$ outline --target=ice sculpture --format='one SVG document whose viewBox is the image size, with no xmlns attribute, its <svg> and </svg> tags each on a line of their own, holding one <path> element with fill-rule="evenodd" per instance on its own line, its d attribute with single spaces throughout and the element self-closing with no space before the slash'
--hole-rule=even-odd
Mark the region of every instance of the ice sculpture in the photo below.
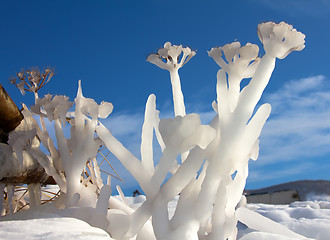
<svg viewBox="0 0 330 240">
<path fill-rule="evenodd" d="M 175 119 L 159 119 L 155 95 L 150 95 L 147 101 L 141 139 L 141 161 L 137 158 L 116 139 L 112 134 L 97 118 L 107 118 L 113 108 L 110 103 L 103 102 L 99 105 L 92 99 L 83 97 L 80 82 L 75 103 L 75 111 L 70 113 L 71 139 L 65 139 L 63 132 L 63 126 L 66 122 L 69 110 L 73 104 L 66 97 L 46 95 L 41 100 L 36 93 L 36 103 L 31 109 L 33 113 L 39 115 L 41 120 L 41 129 L 34 120 L 32 130 L 25 132 L 28 140 L 36 134 L 48 151 L 47 154 L 36 148 L 21 147 L 26 145 L 18 141 L 11 145 L 18 158 L 22 163 L 22 152 L 26 151 L 39 161 L 49 175 L 53 176 L 62 192 L 55 204 L 63 215 L 77 217 L 108 231 L 113 239 L 122 240 L 130 239 L 159 240 L 236 239 L 237 231 L 237 221 L 241 219 L 245 224 L 254 226 L 258 223 L 249 223 L 248 217 L 254 215 L 240 207 L 236 215 L 236 209 L 241 201 L 248 173 L 248 162 L 250 158 L 256 161 L 259 150 L 259 138 L 262 128 L 270 113 L 272 107 L 268 104 L 263 104 L 255 111 L 257 105 L 274 69 L 276 58 L 282 59 L 292 51 L 301 51 L 304 47 L 304 35 L 283 22 L 279 23 L 267 22 L 258 25 L 258 34 L 266 53 L 262 58 L 258 58 L 259 48 L 256 44 L 247 43 L 244 47 L 238 42 L 211 49 L 208 53 L 221 68 L 217 74 L 217 98 L 212 105 L 216 115 L 210 125 L 202 125 L 198 113 L 186 114 L 178 70 L 197 53 L 186 47 L 173 45 L 168 42 L 156 53 L 149 56 L 147 60 L 161 68 L 169 71 L 172 85 Z M 95 159 L 95 155 L 100 145 L 105 145 L 121 162 L 138 182 L 146 196 L 146 200 L 138 209 L 133 209 L 115 198 L 111 197 L 110 180 L 103 186 Z M 48 135 L 43 118 L 55 121 L 57 150 Z M 162 156 L 155 167 L 153 156 L 154 132 L 162 151 Z M 179 194 L 180 196 L 174 215 L 170 220 L 168 210 L 168 203 Z M 90 161 L 89 170 L 94 173 L 90 179 L 82 179 L 82 171 Z M 287 231 L 278 230 L 277 234 L 300 238 L 300 235 Z M 250 78 L 249 84 L 241 90 L 240 83 L 245 78 Z M 25 117 L 33 116 L 31 112 L 25 107 Z M 165 182 L 167 173 L 171 173 L 171 177 Z M 280 228 L 274 225 L 273 232 Z M 266 229 L 261 226 L 254 229 Z M 178 155 L 182 160 L 177 162 Z"/>
</svg>

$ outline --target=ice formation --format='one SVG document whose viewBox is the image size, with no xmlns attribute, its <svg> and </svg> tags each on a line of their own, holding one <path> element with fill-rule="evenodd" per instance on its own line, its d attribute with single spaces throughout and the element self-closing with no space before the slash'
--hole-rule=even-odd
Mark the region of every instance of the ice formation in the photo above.
<svg viewBox="0 0 330 240">
<path fill-rule="evenodd" d="M 267 22 L 258 25 L 258 35 L 264 46 L 265 54 L 262 58 L 258 57 L 259 47 L 248 42 L 244 47 L 238 42 L 211 49 L 208 53 L 221 68 L 217 74 L 217 98 L 212 105 L 216 115 L 209 125 L 201 125 L 200 116 L 194 113 L 186 114 L 179 74 L 179 69 L 191 59 L 196 53 L 190 49 L 167 42 L 158 52 L 149 56 L 147 60 L 161 68 L 169 71 L 172 85 L 175 119 L 159 119 L 159 112 L 156 108 L 156 97 L 152 93 L 147 100 L 141 139 L 141 159 L 137 158 L 116 139 L 112 134 L 98 119 L 108 117 L 113 108 L 111 103 L 103 102 L 99 105 L 92 99 L 83 97 L 80 82 L 76 99 L 73 104 L 65 97 L 47 95 L 41 99 L 35 91 L 35 105 L 29 110 L 25 107 L 24 116 L 31 121 L 30 129 L 26 130 L 24 137 L 17 139 L 18 129 L 11 134 L 12 143 L 10 151 L 16 154 L 17 163 L 24 166 L 24 153 L 28 154 L 42 165 L 48 175 L 52 176 L 60 187 L 61 193 L 55 202 L 54 213 L 78 218 L 107 231 L 113 239 L 122 240 L 130 239 L 159 240 L 236 239 L 238 220 L 260 231 L 267 232 L 271 236 L 275 231 L 285 237 L 302 239 L 303 237 L 289 230 L 285 230 L 277 225 L 271 229 L 261 223 L 248 219 L 257 217 L 264 218 L 242 206 L 236 209 L 241 201 L 248 172 L 248 162 L 250 158 L 256 161 L 259 150 L 259 138 L 262 128 L 272 109 L 269 104 L 263 104 L 256 110 L 257 105 L 274 69 L 276 58 L 282 59 L 292 51 L 298 51 L 304 48 L 304 35 L 283 22 L 278 24 Z M 104 185 L 94 156 L 101 145 L 106 146 L 121 162 L 138 182 L 147 198 L 136 210 L 111 195 L 110 180 Z M 57 145 L 56 149 L 48 133 L 44 123 L 44 118 L 54 122 Z M 162 156 L 155 167 L 153 156 L 154 132 L 162 151 Z M 38 186 L 29 186 L 30 198 L 34 206 L 38 206 Z M 181 194 L 173 216 L 169 216 L 168 203 Z M 68 120 L 71 127 L 71 135 L 69 139 L 64 136 L 63 128 Z M 31 143 L 35 136 L 47 150 L 47 154 Z M 245 78 L 250 79 L 249 84 L 241 90 L 240 83 Z M 91 174 L 88 178 L 81 177 L 86 165 Z M 41 127 L 32 118 L 33 114 L 39 115 Z M 75 108 L 74 112 L 69 112 L 74 103 Z M 172 177 L 164 181 L 169 172 Z M 176 160 L 181 156 L 181 162 Z"/>
</svg>

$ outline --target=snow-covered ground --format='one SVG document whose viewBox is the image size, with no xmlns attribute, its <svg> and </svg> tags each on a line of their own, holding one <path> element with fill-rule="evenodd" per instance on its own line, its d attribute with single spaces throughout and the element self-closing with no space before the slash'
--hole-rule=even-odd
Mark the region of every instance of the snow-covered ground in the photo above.
<svg viewBox="0 0 330 240">
<path fill-rule="evenodd" d="M 284 225 L 291 230 L 301 235 L 311 238 L 322 240 L 328 240 L 330 236 L 330 201 L 317 200 L 319 201 L 307 201 L 295 202 L 289 205 L 280 205 L 258 204 L 248 204 L 247 207 L 274 221 Z M 240 223 L 239 228 L 238 239 L 250 232 L 252 230 L 241 224 Z"/>
<path fill-rule="evenodd" d="M 0 219 L 0 239 L 15 239 L 38 240 L 45 239 L 49 240 L 68 239 L 80 239 L 99 240 L 111 239 L 109 235 L 104 231 L 98 228 L 92 227 L 85 222 L 74 218 L 69 218 L 54 214 L 39 215 L 36 209 L 35 214 L 24 215 L 24 211 L 15 218 L 24 219 L 28 217 L 33 219 L 21 220 L 8 220 L 10 216 Z M 247 208 L 254 211 L 283 225 L 295 232 L 306 237 L 321 240 L 328 240 L 330 235 L 330 196 L 324 195 L 323 196 L 309 195 L 309 199 L 306 201 L 295 202 L 289 205 L 248 204 Z M 239 223 L 238 239 L 247 240 L 256 240 L 260 239 L 275 240 L 284 240 L 295 239 L 274 234 L 257 232 Z M 145 199 L 143 195 L 136 197 L 128 197 L 127 202 L 133 207 L 138 207 Z M 176 204 L 177 198 L 169 203 L 170 214 L 173 214 Z"/>
<path fill-rule="evenodd" d="M 107 233 L 103 230 L 98 228 L 92 227 L 85 222 L 74 218 L 69 218 L 53 216 L 38 218 L 36 219 L 24 220 L 6 221 L 0 222 L 0 239 L 8 239 L 17 240 L 21 239 L 28 240 L 39 240 L 43 239 L 52 240 L 66 239 L 69 240 L 73 239 L 82 240 L 109 240 L 111 239 Z"/>
</svg>

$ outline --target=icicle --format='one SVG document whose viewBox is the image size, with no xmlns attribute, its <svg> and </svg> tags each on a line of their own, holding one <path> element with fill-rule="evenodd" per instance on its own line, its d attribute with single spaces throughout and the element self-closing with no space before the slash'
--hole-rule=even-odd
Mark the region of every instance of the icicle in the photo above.
<svg viewBox="0 0 330 240">
<path fill-rule="evenodd" d="M 145 112 L 145 118 L 144 123 L 142 128 L 141 145 L 141 162 L 144 169 L 151 175 L 154 173 L 153 151 L 153 130 L 155 121 L 156 103 L 156 99 L 155 95 L 151 94 L 148 99 L 147 102 Z"/>
<path fill-rule="evenodd" d="M 29 194 L 29 205 L 30 209 L 35 208 L 37 205 L 38 207 L 38 201 L 37 197 L 35 193 L 36 188 L 36 184 L 32 183 L 31 183 L 27 185 Z"/>
<path fill-rule="evenodd" d="M 129 204 L 123 192 L 122 191 L 120 186 L 118 185 L 117 184 L 116 188 L 121 198 L 123 203 L 128 206 L 129 206 Z"/>
<path fill-rule="evenodd" d="M 9 213 L 13 213 L 13 205 L 14 189 L 14 185 L 10 184 L 8 184 L 6 185 L 7 193 L 7 200 L 9 208 Z"/>
<path fill-rule="evenodd" d="M 5 185 L 4 183 L 0 183 L 0 216 L 3 216 L 4 214 L 4 193 Z"/>
</svg>

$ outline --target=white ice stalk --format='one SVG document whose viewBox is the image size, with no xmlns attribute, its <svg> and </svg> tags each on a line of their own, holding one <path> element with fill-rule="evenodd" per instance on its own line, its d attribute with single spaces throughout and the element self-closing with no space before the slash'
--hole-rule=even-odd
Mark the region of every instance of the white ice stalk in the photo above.
<svg viewBox="0 0 330 240">
<path fill-rule="evenodd" d="M 29 204 L 30 208 L 34 208 L 41 205 L 40 194 L 40 185 L 39 183 L 35 184 L 33 183 L 31 183 L 26 186 L 28 186 L 29 196 Z"/>
<path fill-rule="evenodd" d="M 61 177 L 56 169 L 51 163 L 50 157 L 48 156 L 38 149 L 30 149 L 28 152 L 35 158 L 37 159 L 40 164 L 44 167 L 45 171 L 48 175 L 53 177 L 56 182 L 59 186 L 62 192 L 66 193 L 66 180 Z"/>
<path fill-rule="evenodd" d="M 177 45 L 173 45 L 168 41 L 156 54 L 152 54 L 148 56 L 147 61 L 151 62 L 161 68 L 169 71 L 170 73 L 172 87 L 174 107 L 175 116 L 182 116 L 186 115 L 183 95 L 181 89 L 180 76 L 179 78 L 178 70 L 194 56 L 196 52 L 187 47 L 183 49 L 182 45 L 178 46 Z"/>
<path fill-rule="evenodd" d="M 154 173 L 153 151 L 153 131 L 156 121 L 157 113 L 158 115 L 156 108 L 156 98 L 154 94 L 150 95 L 147 101 L 145 113 L 145 120 L 142 128 L 141 145 L 141 159 L 142 165 L 145 170 L 150 173 L 150 175 Z"/>
<path fill-rule="evenodd" d="M 184 99 L 181 88 L 180 78 L 179 76 L 178 69 L 174 69 L 170 71 L 170 75 L 172 88 L 173 97 L 174 107 L 175 116 L 185 116 L 186 114 L 185 108 Z"/>
<path fill-rule="evenodd" d="M 152 177 L 142 168 L 141 162 L 129 151 L 115 138 L 105 126 L 100 123 L 98 127 L 97 125 L 96 131 L 101 140 L 103 141 L 105 145 L 121 162 L 124 166 L 133 176 L 138 182 L 144 192 L 148 192 L 148 189 L 151 183 L 147 183 L 146 180 L 147 178 L 148 180 Z"/>
<path fill-rule="evenodd" d="M 240 84 L 243 79 L 252 77 L 257 67 L 259 62 L 259 58 L 257 57 L 259 49 L 257 45 L 249 43 L 242 47 L 239 42 L 234 42 L 221 47 L 213 48 L 208 52 L 209 56 L 213 58 L 218 65 L 228 74 L 228 86 L 227 84 L 227 80 L 226 76 L 221 76 L 221 78 L 226 78 L 226 79 L 223 83 L 223 87 L 222 91 L 225 92 L 226 90 L 228 97 L 228 103 L 220 103 L 223 104 L 228 104 L 228 107 L 232 113 L 237 105 L 239 97 L 240 89 Z M 225 59 L 222 59 L 224 55 Z"/>
</svg>

